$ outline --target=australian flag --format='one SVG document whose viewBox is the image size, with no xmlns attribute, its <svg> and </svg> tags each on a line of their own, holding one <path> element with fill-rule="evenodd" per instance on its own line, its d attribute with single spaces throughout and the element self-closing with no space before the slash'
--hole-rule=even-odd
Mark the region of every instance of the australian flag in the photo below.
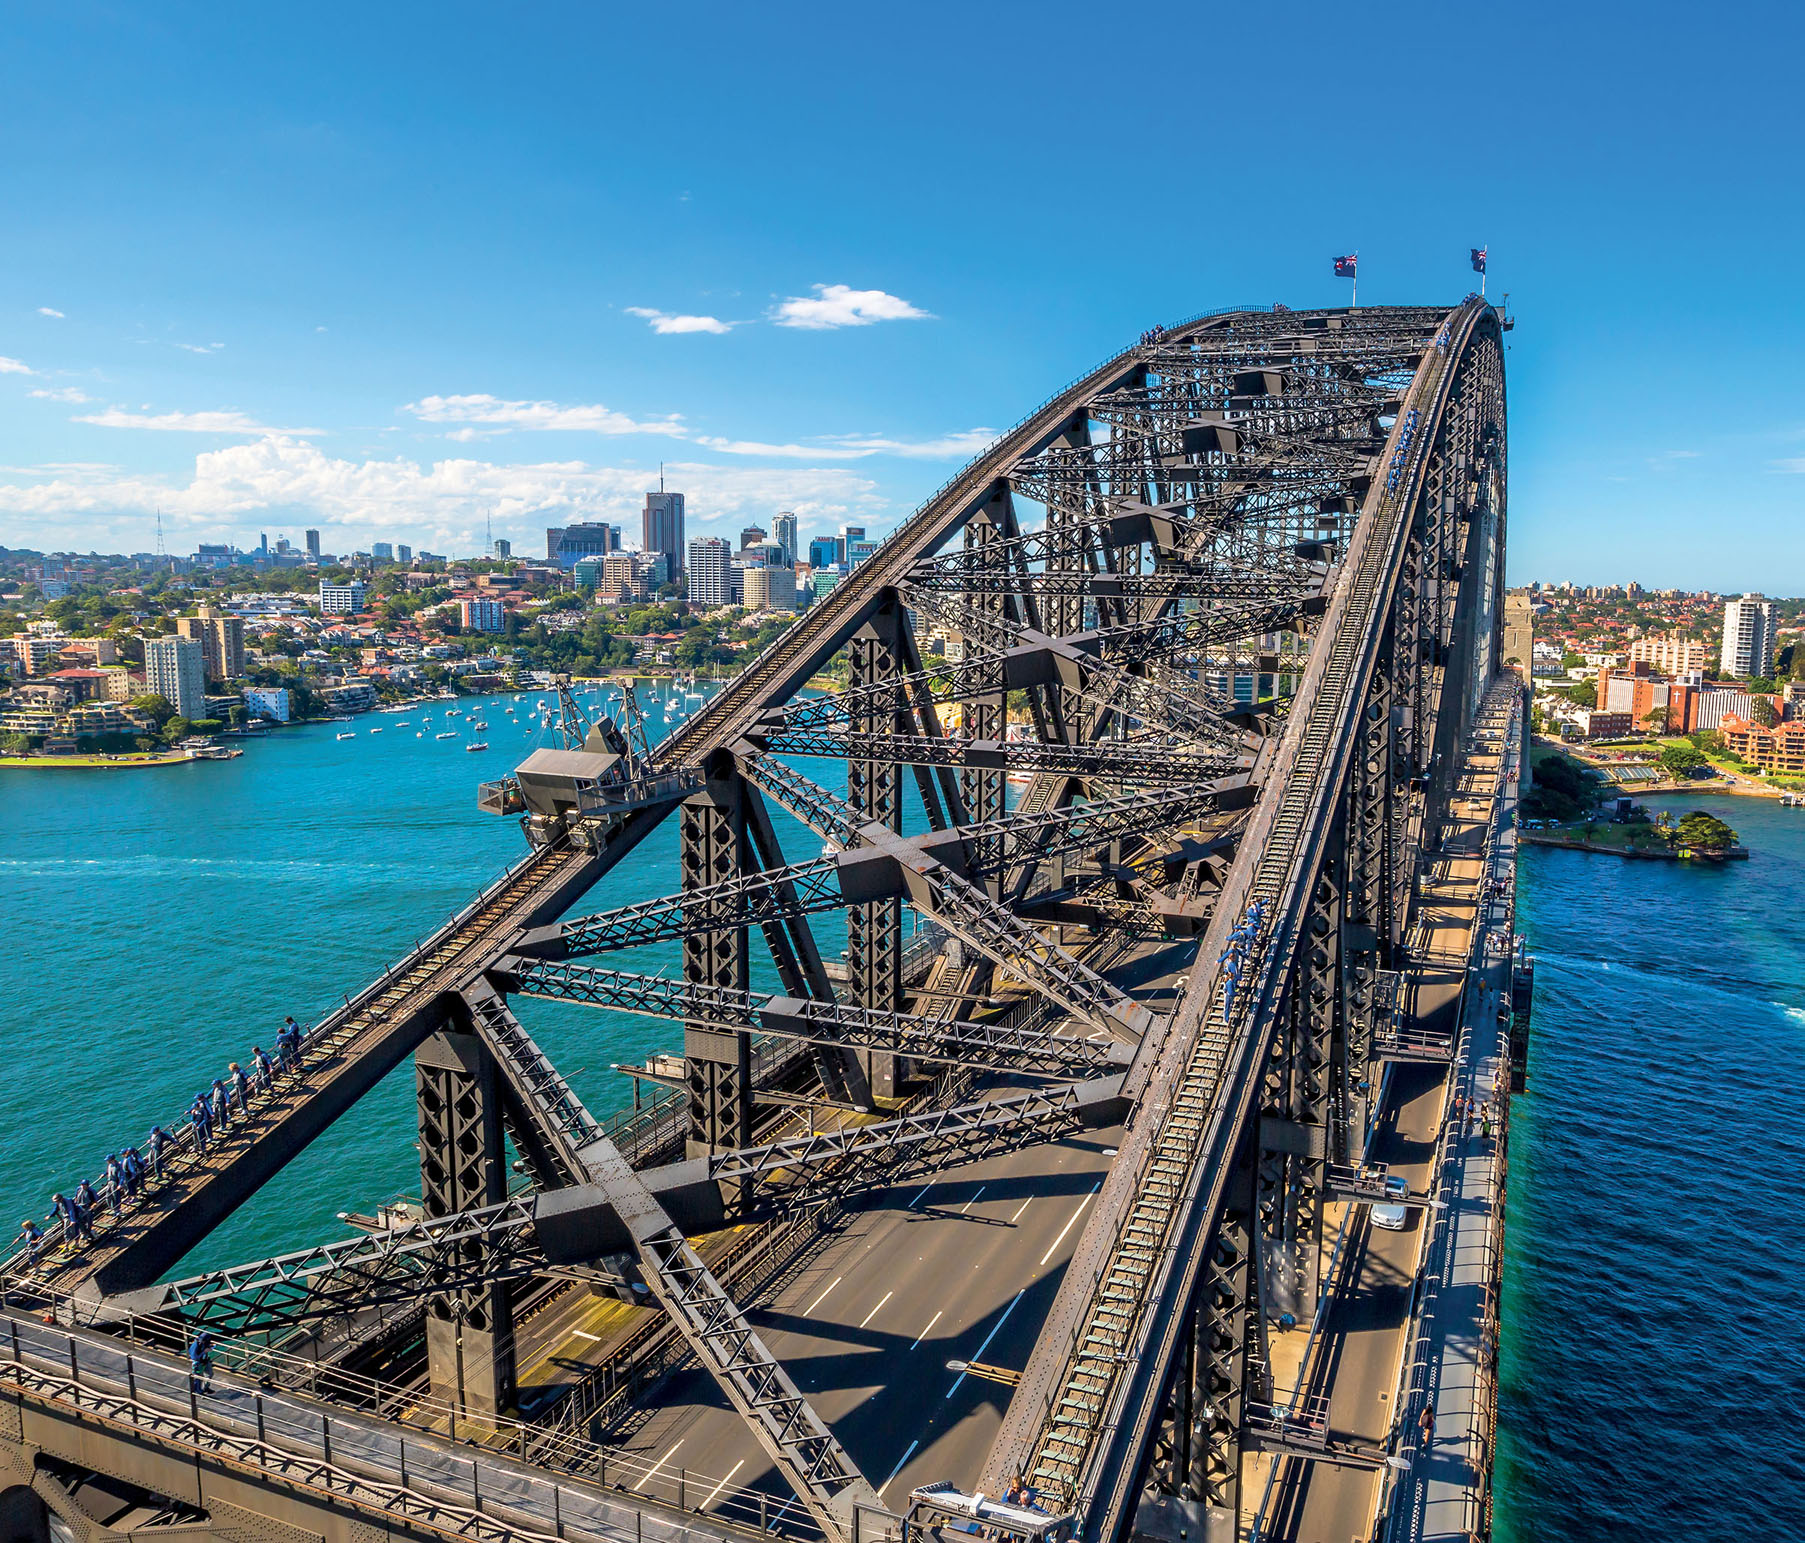
<svg viewBox="0 0 1805 1543">
<path fill-rule="evenodd" d="M 1334 262 L 1334 272 L 1336 276 L 1352 278 L 1356 277 L 1357 261 L 1357 253 L 1335 257 Z"/>
<path fill-rule="evenodd" d="M 1486 273 L 1487 253 L 1487 248 L 1471 248 L 1470 253 L 1470 259 L 1473 271 L 1482 274 Z"/>
</svg>

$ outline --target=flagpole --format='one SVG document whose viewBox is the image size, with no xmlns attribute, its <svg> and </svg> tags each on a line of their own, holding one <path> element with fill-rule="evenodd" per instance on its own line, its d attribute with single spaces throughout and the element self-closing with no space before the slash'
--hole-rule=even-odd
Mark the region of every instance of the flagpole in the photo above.
<svg viewBox="0 0 1805 1543">
<path fill-rule="evenodd" d="M 1350 309 L 1357 309 L 1357 285 L 1358 253 L 1356 249 L 1355 256 L 1354 272 L 1352 276 L 1352 297 Z"/>
</svg>

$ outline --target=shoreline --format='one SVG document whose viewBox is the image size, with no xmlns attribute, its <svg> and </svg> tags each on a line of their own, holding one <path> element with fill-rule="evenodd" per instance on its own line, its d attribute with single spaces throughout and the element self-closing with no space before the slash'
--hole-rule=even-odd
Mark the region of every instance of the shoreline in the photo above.
<svg viewBox="0 0 1805 1543">
<path fill-rule="evenodd" d="M 1740 846 L 1725 849 L 1713 856 L 1690 851 L 1683 852 L 1674 849 L 1635 848 L 1577 839 L 1566 839 L 1558 833 L 1539 831 L 1518 831 L 1518 841 L 1523 844 L 1575 850 L 1638 860 L 1716 863 L 1727 861 L 1747 861 L 1751 856 L 1750 849 Z"/>
</svg>

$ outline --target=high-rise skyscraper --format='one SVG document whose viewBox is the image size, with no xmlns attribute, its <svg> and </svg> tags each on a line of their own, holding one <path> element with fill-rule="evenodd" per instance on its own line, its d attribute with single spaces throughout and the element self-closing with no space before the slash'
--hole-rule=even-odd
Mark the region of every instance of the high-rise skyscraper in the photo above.
<svg viewBox="0 0 1805 1543">
<path fill-rule="evenodd" d="M 241 677 L 245 672 L 244 623 L 242 618 L 228 615 L 214 607 L 203 606 L 196 617 L 177 618 L 178 636 L 196 642 L 202 650 L 203 670 L 206 679 L 211 682 L 221 682 Z"/>
<path fill-rule="evenodd" d="M 794 567 L 798 557 L 798 538 L 797 517 L 793 512 L 783 511 L 776 516 L 773 523 L 772 538 L 784 551 L 783 563 Z"/>
<path fill-rule="evenodd" d="M 382 562 L 393 562 L 395 554 L 392 543 L 381 541 L 372 543 L 371 553 L 373 561 Z"/>
<path fill-rule="evenodd" d="M 643 520 L 642 551 L 662 553 L 667 556 L 669 573 L 673 579 L 680 579 L 683 573 L 686 547 L 684 494 L 665 492 L 662 488 L 657 492 L 647 492 Z"/>
<path fill-rule="evenodd" d="M 494 559 L 503 560 L 511 558 L 511 542 L 505 538 L 494 538 L 492 544 L 492 550 L 491 554 Z"/>
<path fill-rule="evenodd" d="M 750 547 L 764 543 L 767 537 L 767 533 L 764 528 L 756 525 L 752 525 L 741 529 L 739 541 L 739 550 L 743 552 Z"/>
<path fill-rule="evenodd" d="M 400 563 L 411 563 L 413 556 L 413 552 L 410 545 L 397 543 L 395 547 L 396 561 Z"/>
<path fill-rule="evenodd" d="M 1766 675 L 1771 666 L 1776 638 L 1773 602 L 1758 595 L 1749 595 L 1726 602 L 1720 668 L 1724 674 L 1741 677 Z"/>
<path fill-rule="evenodd" d="M 305 546 L 310 560 L 317 562 L 321 554 L 320 532 L 316 529 L 308 529 L 305 533 Z"/>
<path fill-rule="evenodd" d="M 187 637 L 171 636 L 148 640 L 145 645 L 146 689 L 148 693 L 161 696 L 172 705 L 179 717 L 195 719 L 205 716 L 203 647 L 200 642 Z"/>
<path fill-rule="evenodd" d="M 732 576 L 732 552 L 728 541 L 718 538 L 699 538 L 688 543 L 687 598 L 692 605 L 716 607 L 728 604 L 731 598 Z"/>
</svg>

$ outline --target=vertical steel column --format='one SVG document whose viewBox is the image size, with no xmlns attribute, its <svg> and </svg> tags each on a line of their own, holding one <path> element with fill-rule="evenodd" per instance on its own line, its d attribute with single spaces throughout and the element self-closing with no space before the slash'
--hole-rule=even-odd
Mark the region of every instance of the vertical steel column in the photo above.
<svg viewBox="0 0 1805 1543">
<path fill-rule="evenodd" d="M 973 515 L 964 528 L 964 544 L 973 564 L 983 575 L 965 595 L 962 603 L 972 618 L 970 630 L 974 636 L 985 637 L 984 623 L 997 624 L 1003 617 L 1001 527 L 987 506 Z M 964 768 L 960 774 L 960 793 L 969 820 L 975 823 L 993 822 L 1002 816 L 1006 775 L 1002 769 Z M 973 698 L 964 704 L 963 737 L 969 740 L 1004 741 L 1006 733 L 1006 697 L 1002 692 Z M 995 851 L 974 851 L 974 858 L 995 874 Z M 1000 877 L 994 876 L 984 882 L 993 899 L 1000 895 Z M 998 505 L 1009 495 L 1004 486 L 994 494 L 990 503 Z M 986 838 L 975 845 L 992 846 L 996 838 Z M 991 576 L 998 582 L 984 581 Z"/>
<path fill-rule="evenodd" d="M 501 1202 L 507 1191 L 497 1072 L 488 1050 L 474 1033 L 447 1029 L 436 1034 L 415 1053 L 417 1109 L 423 1207 L 428 1220 Z M 514 1402 L 515 1374 L 510 1288 L 503 1282 L 433 1296 L 425 1307 L 429 1376 L 433 1396 L 460 1407 L 493 1414 Z M 473 1258 L 482 1255 L 483 1243 L 473 1239 L 459 1246 Z"/>
<path fill-rule="evenodd" d="M 912 710 L 898 679 L 904 672 L 899 604 L 893 594 L 883 608 L 855 634 L 848 646 L 850 690 L 889 685 L 893 699 L 881 707 L 869 704 L 852 712 L 849 727 L 854 734 L 913 733 Z M 851 905 L 847 909 L 849 979 L 852 1000 L 860 1006 L 894 1012 L 902 1008 L 901 945 L 902 909 L 899 897 Z M 901 767 L 892 760 L 848 760 L 848 801 L 867 820 L 898 832 L 902 830 Z M 896 1055 L 871 1051 L 866 1058 L 870 1092 L 877 1097 L 895 1097 L 903 1070 Z"/>
<path fill-rule="evenodd" d="M 1256 1218 L 1254 1141 L 1242 1139 L 1224 1194 L 1223 1210 L 1212 1235 L 1200 1282 L 1197 1309 L 1197 1377 L 1189 1491 L 1205 1504 L 1215 1525 L 1232 1538 L 1238 1525 L 1241 1498 L 1242 1428 L 1258 1309 L 1254 1262 Z"/>
<path fill-rule="evenodd" d="M 692 1157 L 752 1144 L 751 1032 L 722 1033 L 692 1022 L 685 1027 L 685 1073 L 689 1115 L 687 1154 Z M 682 890 L 689 891 L 734 880 L 749 868 L 743 789 L 725 754 L 712 759 L 703 791 L 686 799 L 679 809 L 679 856 Z M 704 926 L 683 940 L 683 969 L 685 983 L 743 991 L 748 988 L 748 929 L 742 916 L 701 914 L 694 919 Z"/>
</svg>

